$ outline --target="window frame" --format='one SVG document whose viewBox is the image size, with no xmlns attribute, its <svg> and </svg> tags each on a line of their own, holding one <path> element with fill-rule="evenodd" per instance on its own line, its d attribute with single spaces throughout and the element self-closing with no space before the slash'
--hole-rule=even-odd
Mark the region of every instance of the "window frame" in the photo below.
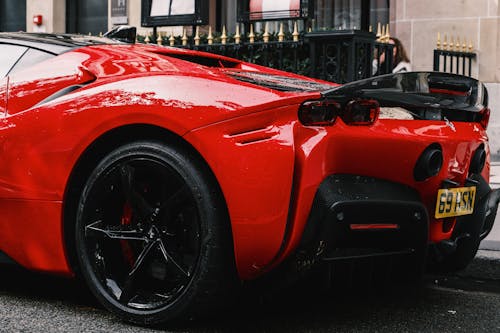
<svg viewBox="0 0 500 333">
<path fill-rule="evenodd" d="M 295 17 L 285 16 L 287 17 L 275 17 L 269 18 L 251 19 L 250 10 L 250 0 L 237 0 L 237 21 L 241 23 L 246 23 L 266 21 L 271 21 L 294 20 L 307 20 L 312 18 L 314 14 L 314 0 L 300 0 L 299 16 Z"/>
<path fill-rule="evenodd" d="M 0 40 L 0 49 L 2 45 L 9 45 L 21 48 L 25 48 L 24 52 L 23 52 L 10 67 L 4 76 L 0 78 L 1 79 L 9 76 L 19 63 L 23 57 L 25 57 L 30 50 L 33 50 L 44 53 L 53 57 L 57 57 L 57 54 L 42 49 L 21 44 L 11 43 L 1 42 Z M 33 65 L 37 64 L 39 62 L 35 62 L 30 66 L 26 67 L 27 68 L 31 67 Z"/>
<path fill-rule="evenodd" d="M 9 76 L 9 74 L 15 66 L 26 53 L 30 48 L 28 46 L 15 44 L 11 43 L 0 43 L 0 49 L 2 45 L 8 45 L 20 48 L 24 48 L 25 49 L 10 66 L 3 76 L 0 77 L 0 79 L 2 79 L 8 76 Z"/>
<path fill-rule="evenodd" d="M 141 0 L 141 26 L 144 27 L 173 26 L 192 25 L 192 26 L 209 24 L 209 8 L 207 0 L 195 0 L 195 14 L 176 15 L 156 16 L 151 16 L 152 0 Z"/>
</svg>

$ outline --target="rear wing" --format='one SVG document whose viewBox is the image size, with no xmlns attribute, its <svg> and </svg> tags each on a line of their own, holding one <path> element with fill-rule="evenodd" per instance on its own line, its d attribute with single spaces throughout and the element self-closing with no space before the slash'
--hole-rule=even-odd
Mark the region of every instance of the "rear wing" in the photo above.
<svg viewBox="0 0 500 333">
<path fill-rule="evenodd" d="M 384 118 L 384 109 L 397 109 L 398 113 L 405 112 L 405 120 L 409 116 L 413 119 L 440 120 L 475 122 L 482 122 L 489 117 L 488 100 L 488 93 L 483 83 L 472 78 L 453 74 L 433 72 L 407 72 L 403 73 L 390 74 L 357 81 L 322 92 L 324 98 L 344 105 L 353 100 L 376 100 L 381 108 L 380 118 Z M 386 118 L 392 118 L 396 112 L 392 112 L 393 116 Z"/>
</svg>

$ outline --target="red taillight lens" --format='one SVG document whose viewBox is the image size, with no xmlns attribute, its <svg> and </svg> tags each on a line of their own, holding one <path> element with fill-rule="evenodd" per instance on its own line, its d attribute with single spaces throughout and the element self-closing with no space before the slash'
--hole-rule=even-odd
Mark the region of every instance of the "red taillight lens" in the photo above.
<svg viewBox="0 0 500 333">
<path fill-rule="evenodd" d="M 489 108 L 485 108 L 479 112 L 479 121 L 481 125 L 484 129 L 487 129 L 490 117 L 490 110 Z"/>
<path fill-rule="evenodd" d="M 302 124 L 309 126 L 329 126 L 334 124 L 337 116 L 340 110 L 340 104 L 332 101 L 319 101 L 307 101 L 302 104 L 299 109 L 299 119 Z"/>
<path fill-rule="evenodd" d="M 344 122 L 349 125 L 370 125 L 374 123 L 378 118 L 380 112 L 380 108 L 379 103 L 375 100 L 355 100 L 348 103 L 341 117 Z"/>
</svg>

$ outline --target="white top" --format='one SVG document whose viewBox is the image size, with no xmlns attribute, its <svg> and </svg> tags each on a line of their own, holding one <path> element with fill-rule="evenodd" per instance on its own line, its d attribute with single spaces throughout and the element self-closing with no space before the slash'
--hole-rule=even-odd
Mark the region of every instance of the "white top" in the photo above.
<svg viewBox="0 0 500 333">
<path fill-rule="evenodd" d="M 403 61 L 401 61 L 393 70 L 392 72 L 394 73 L 407 72 L 411 72 L 412 70 L 411 64 L 407 62 Z"/>
</svg>

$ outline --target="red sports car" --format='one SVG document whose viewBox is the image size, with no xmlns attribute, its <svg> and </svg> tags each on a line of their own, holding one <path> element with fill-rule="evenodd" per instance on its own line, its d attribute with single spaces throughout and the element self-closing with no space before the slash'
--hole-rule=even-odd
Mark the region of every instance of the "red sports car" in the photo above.
<svg viewBox="0 0 500 333">
<path fill-rule="evenodd" d="M 0 244 L 2 262 L 12 262 L 33 270 L 70 276 L 81 275 L 101 303 L 127 321 L 144 324 L 160 323 L 202 311 L 222 302 L 239 282 L 251 280 L 280 269 L 290 274 L 332 261 L 379 256 L 406 255 L 418 265 L 426 258 L 449 270 L 461 269 L 472 260 L 480 242 L 492 228 L 500 193 L 489 188 L 489 151 L 486 131 L 489 115 L 486 88 L 474 79 L 443 73 L 410 73 L 381 76 L 340 86 L 215 55 L 173 48 L 121 43 L 111 39 L 66 35 L 2 33 L 0 37 L 0 109 L 2 116 L 0 131 Z"/>
</svg>

